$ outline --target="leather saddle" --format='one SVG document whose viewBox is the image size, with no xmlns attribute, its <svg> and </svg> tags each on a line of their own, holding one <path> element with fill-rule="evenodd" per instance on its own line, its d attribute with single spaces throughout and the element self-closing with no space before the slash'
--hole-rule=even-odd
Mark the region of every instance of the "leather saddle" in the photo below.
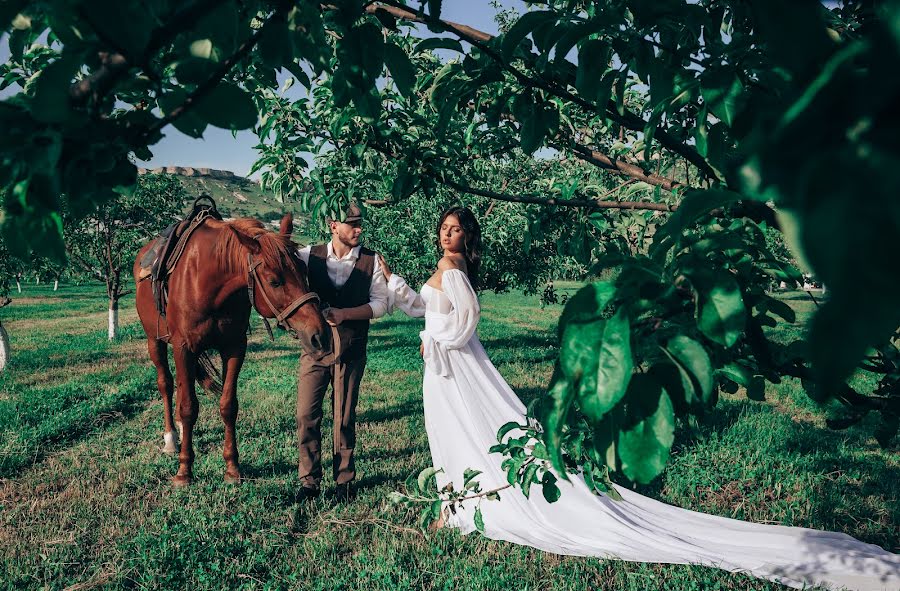
<svg viewBox="0 0 900 591">
<path fill-rule="evenodd" d="M 150 278 L 152 285 L 155 304 L 160 315 L 164 317 L 167 299 L 167 283 L 168 277 L 174 269 L 184 250 L 184 247 L 193 231 L 203 223 L 206 219 L 211 218 L 221 221 L 222 217 L 218 211 L 214 201 L 209 195 L 202 195 L 194 201 L 191 213 L 183 220 L 167 227 L 153 242 L 151 247 L 140 260 L 139 282 Z"/>
</svg>

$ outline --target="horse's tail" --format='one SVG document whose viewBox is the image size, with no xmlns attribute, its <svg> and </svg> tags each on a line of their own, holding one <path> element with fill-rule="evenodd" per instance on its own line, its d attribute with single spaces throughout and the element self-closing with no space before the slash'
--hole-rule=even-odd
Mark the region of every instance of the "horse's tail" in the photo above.
<svg viewBox="0 0 900 591">
<path fill-rule="evenodd" d="M 196 373 L 196 377 L 206 391 L 213 394 L 221 395 L 223 391 L 222 370 L 217 367 L 208 351 L 205 351 L 197 357 Z"/>
</svg>

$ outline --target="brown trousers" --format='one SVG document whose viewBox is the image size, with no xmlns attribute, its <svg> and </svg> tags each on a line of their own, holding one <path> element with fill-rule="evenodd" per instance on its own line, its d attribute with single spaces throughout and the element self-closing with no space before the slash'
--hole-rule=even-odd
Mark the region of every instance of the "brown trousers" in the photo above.
<svg viewBox="0 0 900 591">
<path fill-rule="evenodd" d="M 353 355 L 354 359 L 342 360 L 341 350 L 347 348 L 348 343 L 340 343 L 339 331 L 333 330 L 334 354 L 322 359 L 305 353 L 301 356 L 298 383 L 298 392 L 296 418 L 299 444 L 299 474 L 301 485 L 319 487 L 322 478 L 321 455 L 321 423 L 323 415 L 323 399 L 330 383 L 332 387 L 332 405 L 334 422 L 333 439 L 333 476 L 336 484 L 344 484 L 355 479 L 355 464 L 354 460 L 356 408 L 360 383 L 362 379 L 366 362 L 364 343 L 354 343 L 357 349 L 362 344 L 362 356 Z"/>
</svg>

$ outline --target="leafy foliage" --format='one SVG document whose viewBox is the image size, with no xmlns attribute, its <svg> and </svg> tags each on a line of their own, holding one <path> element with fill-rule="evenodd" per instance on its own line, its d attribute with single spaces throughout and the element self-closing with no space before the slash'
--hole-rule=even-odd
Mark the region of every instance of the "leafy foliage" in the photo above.
<svg viewBox="0 0 900 591">
<path fill-rule="evenodd" d="M 900 78 L 891 75 L 900 56 L 899 3 L 846 1 L 829 8 L 817 0 L 740 2 L 736 1 L 549 0 L 517 18 L 503 12 L 498 38 L 440 20 L 441 1 L 409 6 L 397 0 L 366 4 L 345 0 L 329 4 L 244 2 L 147 5 L 129 0 L 74 9 L 59 1 L 10 3 L 1 14 L 13 56 L 0 73 L 4 85 L 17 84 L 23 91 L 0 103 L 0 174 L 8 244 L 22 252 L 35 249 L 62 256 L 62 194 L 75 220 L 126 193 L 136 180 L 129 153 L 146 159 L 167 124 L 198 137 L 209 124 L 231 129 L 255 128 L 261 140 L 259 167 L 268 186 L 316 218 L 357 198 L 403 209 L 413 196 L 441 201 L 440 187 L 497 201 L 526 203 L 521 249 L 558 207 L 578 209 L 560 244 L 596 273 L 615 277 L 569 302 L 560 324 L 561 362 L 539 414 L 552 461 L 592 462 L 644 483 L 660 470 L 677 420 L 691 420 L 716 401 L 717 390 L 744 387 L 753 398 L 786 375 L 801 377 L 815 400 L 837 397 L 859 418 L 874 410 L 881 414 L 880 440 L 894 437 L 900 412 L 896 336 L 900 313 L 893 301 L 900 263 L 891 253 L 900 230 L 896 201 L 898 153 Z M 829 295 L 813 318 L 806 348 L 770 343 L 764 330 L 790 317 L 763 289 L 774 282 L 794 283 L 800 275 L 767 247 L 766 234 L 779 225 L 798 262 L 827 284 Z M 559 152 L 559 162 L 582 161 L 596 173 L 541 171 L 539 181 L 512 172 L 530 154 L 545 158 L 547 148 Z M 876 392 L 863 396 L 846 383 L 858 367 L 878 375 Z M 309 92 L 297 98 L 279 91 L 276 73 L 284 69 Z M 319 165 L 307 175 L 303 153 L 317 154 Z M 418 24 L 440 35 L 422 40 Z M 434 52 L 439 48 L 456 56 L 446 61 Z"/>
</svg>

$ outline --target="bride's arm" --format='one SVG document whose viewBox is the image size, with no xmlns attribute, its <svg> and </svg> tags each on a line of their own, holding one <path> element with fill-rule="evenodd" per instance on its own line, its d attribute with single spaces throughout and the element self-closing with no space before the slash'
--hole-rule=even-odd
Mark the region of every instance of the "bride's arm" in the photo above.
<svg viewBox="0 0 900 591">
<path fill-rule="evenodd" d="M 391 272 L 390 268 L 379 253 L 379 260 L 382 270 L 387 281 L 388 295 L 388 312 L 393 313 L 394 309 L 400 309 L 406 314 L 411 317 L 423 317 L 425 314 L 425 302 L 417 292 L 408 286 L 404 279 L 398 275 Z"/>
<path fill-rule="evenodd" d="M 480 316 L 480 307 L 477 297 L 465 273 L 457 269 L 449 269 L 443 272 L 441 282 L 442 290 L 452 304 L 451 321 L 446 323 L 444 329 L 428 335 L 436 342 L 448 349 L 457 349 L 466 345 L 475 332 Z"/>
</svg>

